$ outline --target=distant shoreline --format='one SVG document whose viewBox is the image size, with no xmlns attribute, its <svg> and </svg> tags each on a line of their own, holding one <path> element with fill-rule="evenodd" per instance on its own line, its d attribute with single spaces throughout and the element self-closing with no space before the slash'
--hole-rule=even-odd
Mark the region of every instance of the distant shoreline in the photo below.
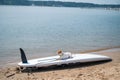
<svg viewBox="0 0 120 80">
<path fill-rule="evenodd" d="M 89 8 L 85 7 L 87 8 L 83 7 L 85 8 L 81 7 L 62 7 L 50 6 L 33 6 L 21 5 L 0 5 L 1 6 L 20 6 L 33 7 L 49 7 L 53 8 L 51 7 L 62 8 L 73 8 L 86 9 L 100 9 L 107 10 L 120 11 L 120 8 L 96 8 L 98 7 L 93 8 Z"/>
<path fill-rule="evenodd" d="M 43 6 L 52 7 L 69 7 L 84 8 L 98 8 L 113 9 L 120 10 L 120 4 L 98 4 L 90 3 L 76 2 L 69 2 L 55 1 L 36 1 L 22 0 L 18 1 L 20 0 L 11 0 L 7 1 L 4 0 L 0 1 L 0 5 L 14 5 L 18 6 L 16 5 L 21 6 L 41 6 L 45 7 Z"/>
</svg>

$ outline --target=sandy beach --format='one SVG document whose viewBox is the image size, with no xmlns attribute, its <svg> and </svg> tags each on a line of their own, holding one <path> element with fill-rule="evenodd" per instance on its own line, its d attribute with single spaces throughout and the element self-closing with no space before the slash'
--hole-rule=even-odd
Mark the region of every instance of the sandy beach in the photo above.
<svg viewBox="0 0 120 80">
<path fill-rule="evenodd" d="M 17 70 L 16 69 L 17 66 L 16 65 L 12 66 L 8 66 L 3 68 L 0 68 L 0 80 L 119 80 L 120 78 L 120 48 L 112 48 L 114 49 L 109 49 L 96 51 L 92 52 L 95 53 L 108 56 L 112 58 L 112 61 L 106 62 L 90 63 L 80 65 L 79 63 L 79 65 L 67 66 L 51 68 L 43 69 L 44 68 L 37 70 L 35 70 L 31 72 L 20 72 Z"/>
</svg>

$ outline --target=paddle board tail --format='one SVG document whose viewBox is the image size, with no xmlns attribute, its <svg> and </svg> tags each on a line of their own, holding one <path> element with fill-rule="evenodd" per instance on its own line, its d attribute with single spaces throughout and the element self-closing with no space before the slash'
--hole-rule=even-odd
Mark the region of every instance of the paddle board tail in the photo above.
<svg viewBox="0 0 120 80">
<path fill-rule="evenodd" d="M 24 50 L 21 48 L 20 49 L 21 57 L 22 63 L 28 63 Z"/>
</svg>

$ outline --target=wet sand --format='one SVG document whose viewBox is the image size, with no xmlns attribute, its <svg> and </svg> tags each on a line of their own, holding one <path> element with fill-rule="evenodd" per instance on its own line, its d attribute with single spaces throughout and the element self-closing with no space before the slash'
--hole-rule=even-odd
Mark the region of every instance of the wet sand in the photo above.
<svg viewBox="0 0 120 80">
<path fill-rule="evenodd" d="M 106 62 L 89 63 L 85 64 L 78 64 L 66 66 L 52 67 L 46 68 L 42 68 L 37 70 L 29 71 L 20 72 L 17 70 L 16 69 L 17 66 L 15 64 L 13 68 L 13 66 L 9 66 L 4 68 L 0 68 L 0 80 L 119 80 L 120 78 L 120 48 L 114 48 L 112 49 L 111 49 L 95 51 L 92 53 L 100 54 L 108 56 L 112 58 L 112 61 Z M 92 52 L 91 50 L 90 52 Z"/>
</svg>

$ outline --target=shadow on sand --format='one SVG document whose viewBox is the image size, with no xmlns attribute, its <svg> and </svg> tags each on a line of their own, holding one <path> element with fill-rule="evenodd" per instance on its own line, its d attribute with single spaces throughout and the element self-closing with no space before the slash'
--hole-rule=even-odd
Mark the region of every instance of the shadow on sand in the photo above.
<svg viewBox="0 0 120 80">
<path fill-rule="evenodd" d="M 111 61 L 113 60 L 107 60 L 105 61 L 100 61 L 94 62 L 80 63 L 76 63 L 72 64 L 74 63 L 70 64 L 65 64 L 57 66 L 56 65 L 54 66 L 45 67 L 35 68 L 27 68 L 22 70 L 23 73 L 29 73 L 42 72 L 50 71 L 59 70 L 69 69 L 78 68 L 87 67 L 91 66 L 98 65 L 110 62 Z"/>
</svg>

